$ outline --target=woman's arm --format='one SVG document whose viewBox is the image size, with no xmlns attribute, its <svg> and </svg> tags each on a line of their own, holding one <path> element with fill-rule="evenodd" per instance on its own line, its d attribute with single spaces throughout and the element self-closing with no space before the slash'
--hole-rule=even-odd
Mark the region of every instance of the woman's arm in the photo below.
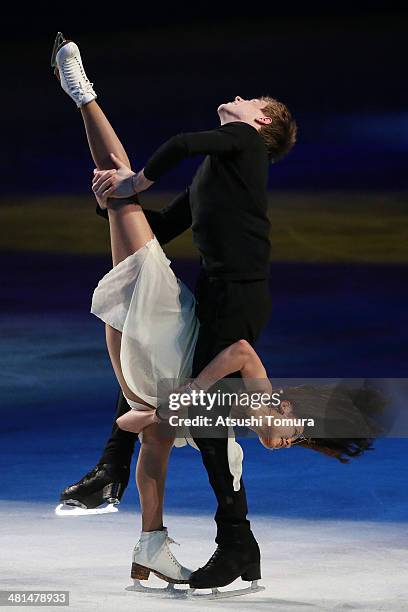
<svg viewBox="0 0 408 612">
<path fill-rule="evenodd" d="M 205 392 L 221 379 L 237 371 L 240 371 L 247 393 L 252 394 L 266 394 L 269 398 L 272 394 L 272 386 L 262 362 L 253 347 L 246 340 L 239 340 L 222 351 L 205 367 L 192 383 L 191 389 L 198 391 L 202 390 Z M 262 444 L 268 449 L 289 447 L 301 430 L 291 425 L 275 425 L 264 417 L 268 416 L 277 419 L 283 416 L 293 417 L 292 408 L 289 402 L 282 402 L 279 411 L 268 403 L 262 405 L 256 410 L 246 403 L 242 404 L 238 403 L 231 408 L 231 416 L 235 418 L 244 418 L 252 416 L 258 417 L 257 421 L 249 426 L 258 436 Z"/>
<path fill-rule="evenodd" d="M 270 383 L 265 369 L 259 357 L 253 347 L 245 340 L 239 340 L 222 351 L 205 367 L 195 379 L 195 383 L 202 389 L 206 391 L 218 381 L 238 371 L 240 372 L 248 391 L 271 393 L 272 387 Z"/>
<path fill-rule="evenodd" d="M 269 395 L 272 393 L 272 388 L 265 369 L 258 355 L 251 345 L 245 340 L 239 340 L 223 350 L 203 369 L 193 382 L 178 389 L 174 392 L 181 395 L 186 392 L 197 391 L 202 391 L 206 392 L 216 383 L 222 379 L 238 371 L 241 373 L 246 389 L 250 393 L 265 393 Z M 166 422 L 173 413 L 168 402 L 165 402 L 157 408 L 157 417 Z"/>
</svg>

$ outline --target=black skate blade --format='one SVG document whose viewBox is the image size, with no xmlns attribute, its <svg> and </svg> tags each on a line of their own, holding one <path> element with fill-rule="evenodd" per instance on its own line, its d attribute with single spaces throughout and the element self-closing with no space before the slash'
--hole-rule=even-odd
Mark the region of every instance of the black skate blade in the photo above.
<svg viewBox="0 0 408 612">
<path fill-rule="evenodd" d="M 258 585 L 258 580 L 253 580 L 251 586 L 245 588 L 226 591 L 221 591 L 217 588 L 212 588 L 210 593 L 197 592 L 197 589 L 192 588 L 188 589 L 187 593 L 187 597 L 191 599 L 207 600 L 211 600 L 220 599 L 238 596 L 248 595 L 265 590 L 265 586 Z"/>
<path fill-rule="evenodd" d="M 62 45 L 69 41 L 66 40 L 62 32 L 58 32 L 55 39 L 52 51 L 51 58 L 51 67 L 53 70 L 56 66 L 56 56 L 58 52 Z"/>
</svg>

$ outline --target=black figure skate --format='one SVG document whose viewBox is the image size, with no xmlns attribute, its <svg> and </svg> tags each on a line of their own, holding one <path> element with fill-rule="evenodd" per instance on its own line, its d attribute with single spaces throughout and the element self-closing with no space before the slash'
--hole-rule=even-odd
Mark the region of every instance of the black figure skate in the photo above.
<svg viewBox="0 0 408 612">
<path fill-rule="evenodd" d="M 99 464 L 84 476 L 81 480 L 74 484 L 69 486 L 61 493 L 60 502 L 55 511 L 58 516 L 73 516 L 114 512 L 118 510 L 117 506 L 120 502 L 129 480 L 130 470 L 130 466 L 109 464 Z"/>
<path fill-rule="evenodd" d="M 260 568 L 260 553 L 258 545 L 254 539 L 247 544 L 242 543 L 238 545 L 220 544 L 208 562 L 191 574 L 189 580 L 190 588 L 187 595 L 191 598 L 208 599 L 216 599 L 251 594 L 266 589 L 257 583 L 261 577 Z M 242 580 L 251 582 L 250 586 L 239 589 L 223 591 L 218 591 L 219 587 L 228 586 L 240 576 Z M 198 593 L 196 589 L 210 589 L 212 593 Z"/>
</svg>

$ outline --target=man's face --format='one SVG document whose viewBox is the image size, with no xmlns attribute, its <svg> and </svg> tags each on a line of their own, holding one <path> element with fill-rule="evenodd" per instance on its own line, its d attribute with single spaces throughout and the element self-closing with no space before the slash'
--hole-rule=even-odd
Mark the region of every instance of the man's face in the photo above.
<svg viewBox="0 0 408 612">
<path fill-rule="evenodd" d="M 244 99 L 237 95 L 234 100 L 220 105 L 217 110 L 217 111 L 222 123 L 229 121 L 243 121 L 249 123 L 258 127 L 262 127 L 262 122 L 264 118 L 266 123 L 270 122 L 270 119 L 263 114 L 262 109 L 266 106 L 267 102 L 264 98 Z"/>
</svg>

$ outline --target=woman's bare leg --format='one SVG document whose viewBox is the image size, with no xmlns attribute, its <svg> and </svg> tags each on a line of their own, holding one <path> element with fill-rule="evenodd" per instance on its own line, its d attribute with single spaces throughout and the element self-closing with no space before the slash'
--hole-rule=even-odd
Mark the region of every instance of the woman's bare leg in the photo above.
<svg viewBox="0 0 408 612">
<path fill-rule="evenodd" d="M 95 165 L 100 170 L 114 169 L 114 165 L 110 157 L 110 153 L 113 153 L 120 159 L 130 168 L 130 162 L 123 146 L 102 110 L 95 100 L 87 104 L 80 107 L 81 112 L 84 123 L 90 149 Z"/>
<path fill-rule="evenodd" d="M 136 470 L 136 481 L 139 493 L 142 516 L 142 531 L 149 531 L 157 530 L 163 528 L 163 508 L 166 476 L 167 472 L 168 459 L 173 445 L 174 435 L 162 436 L 162 430 L 168 426 L 160 424 L 154 424 L 143 430 L 141 448 L 139 452 L 138 460 Z"/>
<path fill-rule="evenodd" d="M 132 204 L 126 204 L 114 208 L 108 207 L 113 266 L 115 266 L 127 257 L 143 247 L 149 240 L 153 238 L 153 233 L 140 206 Z M 106 324 L 106 339 L 109 353 L 114 370 L 125 397 L 132 400 L 144 402 L 133 393 L 128 387 L 123 376 L 120 362 L 121 332 Z"/>
<path fill-rule="evenodd" d="M 112 255 L 113 265 L 115 266 L 126 258 L 145 245 L 153 236 L 151 229 L 140 206 L 133 203 L 114 202 L 112 206 L 108 206 Z M 110 157 L 110 152 L 114 154 L 130 167 L 129 159 L 120 141 L 108 120 L 95 100 L 81 107 L 81 112 L 91 153 L 95 164 L 100 169 L 112 169 L 114 165 Z M 129 399 L 143 403 L 128 387 L 123 376 L 120 363 L 121 332 L 106 324 L 106 340 L 112 365 L 124 395 Z"/>
<path fill-rule="evenodd" d="M 114 266 L 143 246 L 152 238 L 153 234 L 141 207 L 133 201 L 129 204 L 130 199 L 108 202 L 108 212 L 110 225 L 112 256 Z M 123 146 L 105 115 L 95 100 L 88 104 L 81 106 L 81 112 L 92 157 L 96 167 L 101 170 L 107 170 L 115 167 L 109 155 L 113 153 L 130 167 L 129 159 Z"/>
<path fill-rule="evenodd" d="M 173 443 L 172 436 L 163 436 L 163 426 L 152 425 L 144 430 L 137 464 L 136 479 L 139 492 L 142 514 L 142 530 L 147 531 L 159 529 L 163 526 L 163 500 L 168 459 Z M 115 266 L 147 243 L 154 236 L 141 207 L 137 204 L 120 201 L 108 206 L 113 266 Z M 113 153 L 130 167 L 129 159 L 121 143 L 109 122 L 97 103 L 94 101 L 81 107 L 81 111 L 93 160 L 97 168 L 101 170 L 110 169 L 114 167 L 109 153 Z M 128 387 L 123 376 L 120 362 L 121 332 L 106 324 L 106 339 L 109 353 L 114 371 L 125 396 L 129 399 L 143 403 Z"/>
</svg>

